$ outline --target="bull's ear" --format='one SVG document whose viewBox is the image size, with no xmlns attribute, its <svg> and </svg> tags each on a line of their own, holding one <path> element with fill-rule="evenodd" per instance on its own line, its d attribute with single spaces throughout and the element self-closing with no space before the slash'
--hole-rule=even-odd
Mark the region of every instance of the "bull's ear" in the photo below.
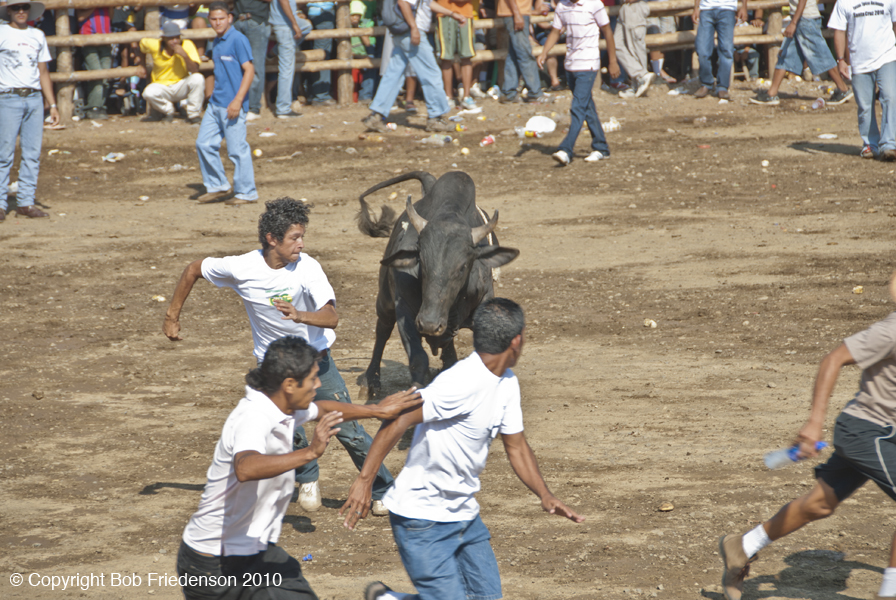
<svg viewBox="0 0 896 600">
<path fill-rule="evenodd" d="M 413 268 L 417 263 L 419 252 L 416 250 L 400 250 L 381 260 L 381 265 L 388 266 L 395 268 Z"/>
<path fill-rule="evenodd" d="M 486 266 L 490 268 L 496 268 L 504 265 L 512 261 L 519 255 L 520 251 L 517 249 L 491 245 L 487 246 L 477 247 L 478 259 Z"/>
</svg>

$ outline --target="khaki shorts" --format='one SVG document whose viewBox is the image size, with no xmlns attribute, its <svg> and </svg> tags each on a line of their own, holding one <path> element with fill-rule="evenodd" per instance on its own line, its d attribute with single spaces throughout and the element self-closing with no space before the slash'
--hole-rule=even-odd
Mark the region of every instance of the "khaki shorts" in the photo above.
<svg viewBox="0 0 896 600">
<path fill-rule="evenodd" d="M 662 16 L 660 17 L 648 17 L 646 20 L 648 34 L 660 34 L 673 33 L 677 31 L 675 17 L 671 16 Z"/>
<path fill-rule="evenodd" d="M 440 60 L 451 60 L 471 58 L 476 55 L 473 45 L 473 39 L 472 19 L 467 19 L 465 24 L 461 25 L 451 17 L 446 16 L 438 18 L 438 29 L 437 50 Z"/>
</svg>

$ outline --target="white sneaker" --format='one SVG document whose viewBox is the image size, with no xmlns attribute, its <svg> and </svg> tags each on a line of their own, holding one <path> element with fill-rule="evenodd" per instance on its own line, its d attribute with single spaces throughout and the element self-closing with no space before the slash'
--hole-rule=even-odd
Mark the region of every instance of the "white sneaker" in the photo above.
<svg viewBox="0 0 896 600">
<path fill-rule="evenodd" d="M 608 157 L 604 155 L 599 151 L 592 151 L 590 155 L 583 160 L 586 162 L 597 162 L 601 160 L 607 159 Z"/>
<path fill-rule="evenodd" d="M 479 82 L 475 82 L 477 83 L 472 84 L 470 91 L 470 95 L 474 98 L 478 99 L 482 99 L 488 96 L 485 92 L 482 91 Z"/>
<path fill-rule="evenodd" d="M 249 122 L 257 120 L 261 118 L 259 113 L 247 112 L 247 116 L 246 118 L 247 122 Z"/>
<path fill-rule="evenodd" d="M 478 107 L 475 102 L 471 96 L 468 96 L 462 100 L 460 104 L 463 109 L 470 110 L 474 110 Z"/>
<path fill-rule="evenodd" d="M 558 150 L 558 151 L 552 154 L 552 156 L 557 162 L 563 166 L 566 166 L 570 164 L 571 160 L 569 156 L 566 152 L 562 150 Z"/>
<path fill-rule="evenodd" d="M 388 516 L 389 511 L 381 500 L 375 500 L 372 502 L 371 513 L 375 516 Z"/>
<path fill-rule="evenodd" d="M 635 97 L 641 97 L 647 90 L 650 86 L 655 77 L 655 73 L 649 72 L 637 81 L 637 85 L 635 93 Z"/>
<path fill-rule="evenodd" d="M 619 98 L 628 99 L 636 97 L 636 93 L 634 90 L 630 89 L 626 89 L 619 92 L 618 93 Z"/>
<path fill-rule="evenodd" d="M 318 480 L 308 483 L 300 484 L 298 500 L 300 507 L 307 512 L 314 512 L 320 509 L 321 505 L 321 494 Z"/>
</svg>

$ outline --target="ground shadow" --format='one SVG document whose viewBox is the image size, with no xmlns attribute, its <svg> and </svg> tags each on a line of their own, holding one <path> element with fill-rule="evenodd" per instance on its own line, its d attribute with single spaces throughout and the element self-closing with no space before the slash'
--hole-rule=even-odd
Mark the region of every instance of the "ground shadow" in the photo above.
<svg viewBox="0 0 896 600">
<path fill-rule="evenodd" d="M 854 156 L 858 154 L 856 145 L 851 145 L 839 143 L 825 143 L 802 141 L 793 143 L 789 147 L 795 150 L 811 154 L 820 153 L 841 154 Z"/>
<path fill-rule="evenodd" d="M 743 598 L 747 600 L 770 598 L 785 598 L 823 600 L 860 600 L 857 597 L 845 594 L 846 583 L 853 570 L 866 570 L 882 574 L 883 569 L 861 562 L 845 560 L 845 553 L 828 550 L 805 550 L 790 555 L 784 559 L 789 566 L 776 574 L 747 578 L 744 585 Z M 724 600 L 723 593 L 703 591 L 701 595 L 712 600 Z"/>
<path fill-rule="evenodd" d="M 191 491 L 203 491 L 205 487 L 205 484 L 192 484 L 168 482 L 158 482 L 153 484 L 145 486 L 139 493 L 139 495 L 153 495 L 157 494 L 159 489 L 166 488 L 179 489 Z"/>
<path fill-rule="evenodd" d="M 317 530 L 308 517 L 295 515 L 286 515 L 283 519 L 283 523 L 292 526 L 294 530 L 300 533 L 312 533 Z"/>
<path fill-rule="evenodd" d="M 538 142 L 531 142 L 520 146 L 519 150 L 515 155 L 515 157 L 522 157 L 526 152 L 535 151 L 547 156 L 549 156 L 555 152 L 556 152 L 556 146 L 546 144 Z M 557 167 L 562 167 L 559 163 Z"/>
<path fill-rule="evenodd" d="M 205 188 L 204 184 L 200 183 L 190 183 L 185 186 L 194 192 L 189 197 L 189 199 L 194 200 L 205 193 Z"/>
</svg>

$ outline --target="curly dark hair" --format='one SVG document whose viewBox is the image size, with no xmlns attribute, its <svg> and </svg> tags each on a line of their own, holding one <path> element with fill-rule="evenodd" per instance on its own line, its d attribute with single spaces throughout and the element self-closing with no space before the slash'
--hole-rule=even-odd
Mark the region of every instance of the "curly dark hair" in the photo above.
<svg viewBox="0 0 896 600">
<path fill-rule="evenodd" d="M 282 241 L 290 227 L 297 224 L 307 228 L 310 210 L 314 205 L 301 202 L 288 197 L 282 197 L 266 203 L 266 211 L 259 217 L 259 240 L 264 250 L 269 247 L 265 236 L 269 233 L 278 241 Z"/>
</svg>

